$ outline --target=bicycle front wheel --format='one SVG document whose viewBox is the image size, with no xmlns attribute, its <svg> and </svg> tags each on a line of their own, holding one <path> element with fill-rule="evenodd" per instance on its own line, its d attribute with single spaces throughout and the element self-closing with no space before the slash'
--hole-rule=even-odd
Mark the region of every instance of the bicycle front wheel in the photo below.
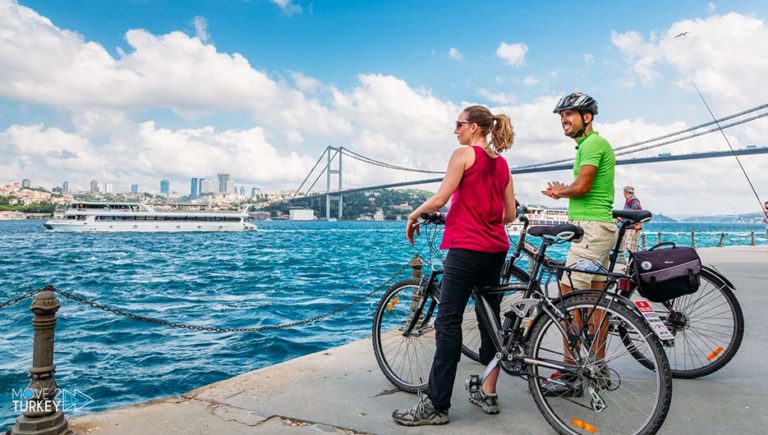
<svg viewBox="0 0 768 435">
<path fill-rule="evenodd" d="M 539 410 L 554 429 L 561 434 L 607 433 L 636 434 L 651 434 L 657 432 L 666 418 L 672 398 L 672 381 L 668 362 L 661 344 L 645 321 L 635 310 L 616 300 L 590 297 L 572 297 L 560 303 L 567 320 L 559 322 L 546 315 L 539 318 L 534 325 L 529 339 L 528 352 L 529 359 L 528 374 L 529 387 Z M 654 369 L 650 371 L 633 356 L 617 334 L 608 334 L 609 325 L 619 323 L 634 335 L 633 350 L 642 355 Z M 564 362 L 572 368 L 557 372 L 546 364 Z M 574 345 L 569 345 L 563 331 L 569 331 L 569 335 L 580 337 Z M 579 324 L 582 319 L 588 319 L 585 332 Z"/>
<path fill-rule="evenodd" d="M 374 353 L 380 368 L 389 381 L 401 390 L 413 393 L 426 388 L 435 351 L 435 336 L 434 323 L 437 313 L 437 302 L 432 291 L 428 291 L 423 295 L 419 294 L 420 281 L 415 279 L 408 279 L 395 284 L 387 290 L 380 300 L 375 313 L 372 335 Z M 427 298 L 422 309 L 418 310 L 423 298 Z"/>
</svg>

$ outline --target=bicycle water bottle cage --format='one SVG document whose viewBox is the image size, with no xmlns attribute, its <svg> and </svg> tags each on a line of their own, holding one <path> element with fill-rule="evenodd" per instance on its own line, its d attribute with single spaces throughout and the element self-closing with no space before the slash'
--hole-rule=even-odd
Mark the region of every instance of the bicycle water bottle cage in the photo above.
<svg viewBox="0 0 768 435">
<path fill-rule="evenodd" d="M 583 236 L 583 230 L 581 227 L 568 223 L 552 226 L 534 226 L 529 228 L 528 235 L 541 237 L 550 243 L 579 242 Z"/>
<path fill-rule="evenodd" d="M 644 223 L 648 222 L 652 220 L 652 213 L 647 210 L 612 210 L 612 214 L 614 218 L 620 218 L 625 220 L 628 224 L 635 223 Z"/>
</svg>

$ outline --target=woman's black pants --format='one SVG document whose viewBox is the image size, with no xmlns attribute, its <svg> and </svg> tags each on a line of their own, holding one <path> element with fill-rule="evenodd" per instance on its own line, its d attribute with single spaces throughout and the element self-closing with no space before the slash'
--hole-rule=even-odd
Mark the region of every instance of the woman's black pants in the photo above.
<svg viewBox="0 0 768 435">
<path fill-rule="evenodd" d="M 436 350 L 429 378 L 428 394 L 436 409 L 442 411 L 448 410 L 457 370 L 457 366 L 461 356 L 462 336 L 462 322 L 467 303 L 475 287 L 498 285 L 502 266 L 507 252 L 487 253 L 464 249 L 450 249 L 446 258 L 441 286 L 438 314 L 435 321 L 436 337 Z M 482 364 L 489 364 L 496 352 L 489 334 L 482 321 L 479 321 L 481 336 L 480 359 Z M 486 298 L 492 307 L 498 321 L 501 295 Z"/>
</svg>

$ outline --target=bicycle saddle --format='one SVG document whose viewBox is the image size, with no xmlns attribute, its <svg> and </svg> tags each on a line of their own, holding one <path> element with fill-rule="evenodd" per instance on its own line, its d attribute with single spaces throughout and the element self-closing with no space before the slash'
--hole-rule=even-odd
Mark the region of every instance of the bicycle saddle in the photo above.
<svg viewBox="0 0 768 435">
<path fill-rule="evenodd" d="M 552 226 L 533 226 L 528 229 L 528 234 L 532 236 L 537 236 L 549 239 L 559 239 L 565 241 L 580 241 L 583 235 L 583 230 L 581 227 L 571 224 L 565 223 L 567 224 L 563 224 Z"/>
<path fill-rule="evenodd" d="M 652 217 L 652 212 L 645 210 L 612 210 L 612 214 L 614 218 L 622 218 L 634 222 L 645 222 L 649 221 Z"/>
</svg>

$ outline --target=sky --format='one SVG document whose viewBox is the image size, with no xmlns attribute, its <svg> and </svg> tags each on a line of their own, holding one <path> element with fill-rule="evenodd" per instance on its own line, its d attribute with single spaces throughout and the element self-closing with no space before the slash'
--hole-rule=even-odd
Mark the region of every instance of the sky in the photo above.
<svg viewBox="0 0 768 435">
<path fill-rule="evenodd" d="M 182 2 L 147 0 L 78 1 L 0 0 L 0 185 L 29 178 L 34 186 L 53 187 L 65 181 L 84 188 L 94 179 L 125 192 L 135 182 L 144 191 L 158 192 L 160 179 L 171 179 L 171 190 L 187 195 L 190 177 L 214 178 L 218 172 L 229 172 L 236 184 L 271 191 L 297 188 L 327 146 L 340 146 L 390 164 L 441 171 L 457 144 L 452 125 L 462 108 L 477 103 L 510 116 L 516 132 L 515 146 L 504 154 L 511 167 L 573 157 L 573 142 L 564 136 L 552 108 L 559 97 L 577 89 L 597 98 L 600 109 L 594 127 L 616 147 L 706 122 L 712 119 L 690 83 L 696 83 L 718 117 L 768 103 L 768 2 L 758 1 L 594 2 L 576 5 L 572 2 L 464 1 L 417 1 L 190 0 Z M 733 157 L 616 167 L 616 206 L 621 207 L 620 187 L 630 183 L 647 209 L 670 215 L 758 212 L 758 204 Z M 349 188 L 428 177 L 381 169 L 345 159 L 343 185 Z M 570 170 L 515 176 L 517 194 L 526 202 L 566 206 L 539 194 L 548 180 L 570 181 Z M 735 148 L 767 145 L 768 117 L 725 131 Z M 638 156 L 728 149 L 721 135 L 709 135 L 649 151 Z M 768 197 L 768 155 L 743 157 L 742 163 L 764 201 Z"/>
</svg>

